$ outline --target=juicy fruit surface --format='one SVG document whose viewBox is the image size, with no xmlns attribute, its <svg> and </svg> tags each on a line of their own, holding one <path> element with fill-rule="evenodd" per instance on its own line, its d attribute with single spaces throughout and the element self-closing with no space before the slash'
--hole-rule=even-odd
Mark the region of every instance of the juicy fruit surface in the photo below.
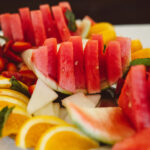
<svg viewBox="0 0 150 150">
<path fill-rule="evenodd" d="M 71 126 L 57 126 L 59 127 L 54 127 L 44 133 L 44 134 L 39 141 L 37 145 L 36 150 L 47 150 L 52 149 L 50 150 L 55 150 L 57 146 L 57 150 L 71 150 L 69 149 L 76 150 L 87 150 L 91 148 L 97 148 L 99 144 L 87 137 L 75 128 Z M 58 144 L 59 142 L 59 146 Z"/>
<path fill-rule="evenodd" d="M 114 146 L 112 149 L 113 150 L 144 150 L 142 149 L 147 150 L 149 150 L 150 146 L 149 140 L 150 136 L 150 128 L 143 130 L 137 133 L 133 136 L 128 138 L 128 139 L 123 140 L 122 142 L 118 143 L 115 145 Z"/>
<path fill-rule="evenodd" d="M 137 65 L 139 66 L 133 66 L 129 72 L 125 81 L 125 83 L 121 92 L 121 94 L 119 98 L 119 105 L 123 110 L 125 113 L 129 118 L 132 123 L 137 130 L 140 130 L 144 128 L 150 127 L 150 109 L 149 111 L 150 104 L 148 99 L 148 95 L 146 81 L 146 70 L 145 66 L 141 65 Z"/>
<path fill-rule="evenodd" d="M 99 108 L 83 108 L 79 107 L 72 103 L 70 103 L 67 107 L 68 110 L 72 120 L 83 132 L 95 139 L 102 142 L 110 144 L 113 144 L 126 138 L 134 134 L 135 132 L 134 130 L 129 123 L 127 119 L 124 115 L 121 109 L 122 108 L 117 107 Z"/>
</svg>

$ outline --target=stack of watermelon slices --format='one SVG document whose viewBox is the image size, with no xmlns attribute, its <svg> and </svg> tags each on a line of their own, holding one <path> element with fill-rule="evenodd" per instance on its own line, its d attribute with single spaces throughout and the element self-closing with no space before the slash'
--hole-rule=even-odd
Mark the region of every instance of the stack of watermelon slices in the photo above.
<svg viewBox="0 0 150 150">
<path fill-rule="evenodd" d="M 124 49 L 121 48 L 120 44 L 117 40 L 109 42 L 104 53 L 103 39 L 101 35 L 93 35 L 93 40 L 84 40 L 79 36 L 74 36 L 70 37 L 69 41 L 63 42 L 57 45 L 57 40 L 54 38 L 50 38 L 45 40 L 44 45 L 36 49 L 32 50 L 32 60 L 31 62 L 34 66 L 44 77 L 48 78 L 54 82 L 60 87 L 70 93 L 74 93 L 78 91 L 85 91 L 91 94 L 96 93 L 100 93 L 101 89 L 103 89 L 117 82 L 118 79 L 122 77 L 123 71 L 124 70 L 123 66 L 129 65 L 130 55 L 130 51 L 129 44 L 131 47 L 131 41 L 127 38 L 119 37 L 116 39 L 122 39 L 126 45 L 123 45 Z M 129 53 L 127 61 L 122 62 L 122 56 L 125 56 L 124 51 Z M 27 54 L 30 50 L 23 53 L 23 58 L 26 63 L 29 58 Z M 50 85 L 53 89 L 62 92 L 55 87 Z M 39 77 L 38 73 L 35 72 L 37 75 Z"/>
<path fill-rule="evenodd" d="M 18 41 L 25 41 L 30 43 L 33 45 L 39 46 L 43 45 L 46 38 L 50 38 L 52 37 L 56 38 L 58 42 L 60 42 L 65 41 L 69 39 L 71 35 L 71 33 L 67 25 L 67 23 L 65 15 L 66 10 L 70 10 L 71 12 L 71 7 L 69 3 L 67 2 L 60 2 L 57 6 L 53 6 L 51 7 L 47 4 L 40 5 L 40 10 L 34 10 L 30 11 L 28 7 L 19 9 L 19 14 L 10 14 L 8 13 L 0 15 L 1 21 L 1 28 L 4 34 L 4 36 L 11 40 Z"/>
</svg>

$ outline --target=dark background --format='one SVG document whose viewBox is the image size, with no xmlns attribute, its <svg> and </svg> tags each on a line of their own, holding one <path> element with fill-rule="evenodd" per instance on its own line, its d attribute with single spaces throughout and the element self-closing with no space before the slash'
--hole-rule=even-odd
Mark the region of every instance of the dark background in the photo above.
<svg viewBox="0 0 150 150">
<path fill-rule="evenodd" d="M 68 0 L 71 4 L 73 10 L 76 15 L 76 18 L 83 18 L 83 16 L 87 15 L 87 14 L 93 18 L 97 21 L 108 21 L 114 24 L 133 24 L 150 23 L 150 0 Z M 18 8 L 27 6 L 31 8 L 32 9 L 37 9 L 39 5 L 40 4 L 44 3 L 48 3 L 51 5 L 56 5 L 61 0 L 1 0 L 0 5 L 0 13 L 9 12 L 17 12 Z"/>
</svg>

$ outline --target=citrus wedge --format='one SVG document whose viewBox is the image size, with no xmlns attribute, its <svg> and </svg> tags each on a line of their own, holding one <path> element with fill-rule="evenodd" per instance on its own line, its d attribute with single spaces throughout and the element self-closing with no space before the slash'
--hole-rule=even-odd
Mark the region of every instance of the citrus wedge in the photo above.
<svg viewBox="0 0 150 150">
<path fill-rule="evenodd" d="M 30 118 L 29 114 L 23 109 L 18 107 L 14 107 L 14 108 L 7 121 L 6 122 L 2 131 L 2 137 L 12 135 L 16 135 L 18 132 L 23 123 Z M 0 111 L 2 108 L 4 107 L 0 107 Z"/>
<path fill-rule="evenodd" d="M 8 96 L 19 99 L 19 100 L 24 102 L 24 103 L 28 104 L 29 100 L 29 98 L 23 94 L 17 91 L 16 91 L 9 89 L 0 89 L 0 95 L 7 96 Z"/>
<path fill-rule="evenodd" d="M 133 53 L 132 52 L 131 58 L 132 56 L 132 60 L 140 58 L 150 58 L 150 48 L 146 48 L 142 49 Z"/>
<path fill-rule="evenodd" d="M 61 125 L 63 126 L 58 126 L 51 128 L 44 133 L 38 142 L 37 146 L 36 146 L 35 150 L 70 150 L 88 150 L 92 148 L 97 148 L 99 146 L 98 143 L 89 138 L 82 133 L 77 129 L 71 126 Z"/>
<path fill-rule="evenodd" d="M 20 107 L 26 110 L 27 106 L 27 104 L 21 100 L 20 100 L 16 98 L 12 98 L 14 97 L 0 95 L 0 107 L 5 107 L 6 106 L 10 107 L 15 106 Z"/>
<path fill-rule="evenodd" d="M 56 125 L 65 124 L 67 123 L 62 120 L 56 117 L 52 116 L 37 116 L 35 117 L 34 117 L 30 119 L 26 122 L 24 123 L 19 132 L 16 138 L 16 144 L 18 147 L 25 148 L 34 148 L 36 145 L 39 139 L 44 132 L 48 129 Z"/>
<path fill-rule="evenodd" d="M 131 51 L 132 53 L 140 50 L 143 48 L 142 44 L 140 40 L 136 39 L 137 40 L 132 40 L 131 43 Z"/>
</svg>

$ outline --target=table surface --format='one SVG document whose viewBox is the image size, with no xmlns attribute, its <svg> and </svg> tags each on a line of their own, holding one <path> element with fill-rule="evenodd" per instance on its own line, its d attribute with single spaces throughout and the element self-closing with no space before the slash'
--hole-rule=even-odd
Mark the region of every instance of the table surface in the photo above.
<svg viewBox="0 0 150 150">
<path fill-rule="evenodd" d="M 148 25 L 121 25 L 115 26 L 116 30 L 118 36 L 122 36 L 129 37 L 133 39 L 137 39 L 141 40 L 142 43 L 144 48 L 148 48 L 149 47 L 150 49 L 150 24 L 146 24 Z M 18 148 L 15 145 L 14 141 L 11 139 L 7 137 L 0 140 L 0 150 L 22 150 Z"/>
</svg>

